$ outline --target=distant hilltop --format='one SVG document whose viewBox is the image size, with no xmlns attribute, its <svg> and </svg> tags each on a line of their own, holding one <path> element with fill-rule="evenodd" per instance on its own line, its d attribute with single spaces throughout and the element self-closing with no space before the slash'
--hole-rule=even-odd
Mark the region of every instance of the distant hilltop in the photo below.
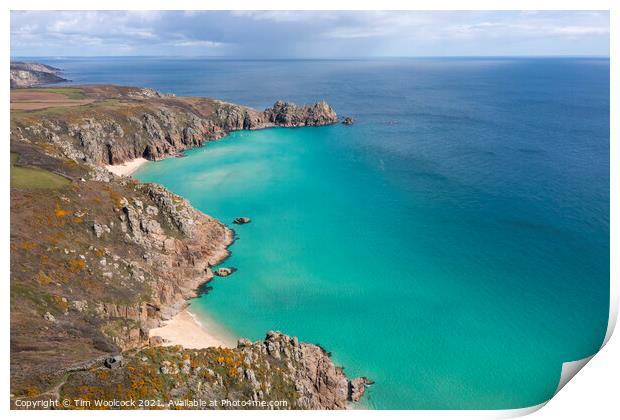
<svg viewBox="0 0 620 420">
<path fill-rule="evenodd" d="M 19 62 L 11 62 L 10 69 L 10 88 L 29 87 L 35 85 L 65 82 L 68 81 L 57 74 L 62 70 L 48 65 L 37 63 Z"/>
</svg>

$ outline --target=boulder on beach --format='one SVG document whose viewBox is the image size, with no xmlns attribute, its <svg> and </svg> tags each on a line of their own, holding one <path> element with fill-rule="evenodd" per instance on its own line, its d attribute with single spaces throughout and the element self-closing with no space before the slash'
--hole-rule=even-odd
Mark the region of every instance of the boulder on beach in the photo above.
<svg viewBox="0 0 620 420">
<path fill-rule="evenodd" d="M 240 225 L 250 223 L 251 221 L 251 219 L 247 217 L 238 217 L 233 220 L 233 223 L 236 224 Z"/>
<path fill-rule="evenodd" d="M 164 339 L 160 336 L 153 336 L 149 337 L 149 345 L 152 346 L 160 346 L 164 344 Z"/>
<path fill-rule="evenodd" d="M 226 277 L 230 275 L 236 271 L 238 269 L 231 267 L 223 267 L 215 270 L 214 273 L 217 276 L 222 277 Z"/>
</svg>

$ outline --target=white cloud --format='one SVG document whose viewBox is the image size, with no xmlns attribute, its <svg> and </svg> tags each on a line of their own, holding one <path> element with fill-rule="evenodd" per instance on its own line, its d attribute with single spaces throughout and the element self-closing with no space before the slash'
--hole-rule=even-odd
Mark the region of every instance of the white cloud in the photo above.
<svg viewBox="0 0 620 420">
<path fill-rule="evenodd" d="M 323 34 L 327 37 L 344 39 L 367 38 L 376 38 L 392 36 L 407 39 L 425 39 L 430 40 L 463 38 L 472 39 L 497 38 L 501 37 L 510 38 L 519 37 L 530 38 L 540 36 L 553 36 L 604 35 L 609 33 L 608 15 L 597 13 L 580 13 L 573 16 L 569 12 L 562 16 L 550 15 L 543 12 L 502 13 L 496 12 L 472 12 L 468 15 L 461 12 L 402 12 L 398 13 L 384 12 L 374 12 L 362 15 L 358 19 L 341 26 L 336 26 Z M 566 22 L 574 22 L 568 26 Z"/>
<path fill-rule="evenodd" d="M 231 11 L 231 16 L 248 17 L 257 21 L 270 21 L 282 23 L 283 22 L 309 22 L 319 17 L 324 20 L 331 21 L 337 19 L 337 13 L 330 13 L 311 11 L 280 11 L 276 10 L 272 11 L 246 11 L 241 10 L 237 11 Z"/>
<path fill-rule="evenodd" d="M 551 32 L 556 34 L 573 36 L 578 35 L 604 35 L 609 34 L 609 27 L 602 27 L 580 26 L 565 26 L 561 27 L 553 28 Z"/>
<path fill-rule="evenodd" d="M 330 56 L 401 55 L 433 54 L 437 51 L 459 55 L 461 51 L 474 51 L 481 56 L 493 50 L 506 55 L 511 54 L 510 45 L 529 45 L 534 55 L 539 42 L 546 45 L 544 53 L 555 52 L 563 54 L 588 53 L 609 54 L 609 13 L 592 11 L 579 12 L 522 11 L 360 11 L 237 11 L 229 12 L 207 11 L 29 11 L 11 13 L 11 49 L 13 55 L 59 54 L 120 54 L 130 51 L 153 55 L 176 53 L 170 47 L 177 47 L 185 54 L 200 54 L 215 50 L 220 55 L 240 55 L 246 57 Z"/>
<path fill-rule="evenodd" d="M 215 48 L 219 48 L 224 46 L 225 44 L 223 43 L 205 40 L 187 40 L 183 41 L 180 41 L 172 43 L 173 46 L 178 47 L 198 47 Z"/>
</svg>

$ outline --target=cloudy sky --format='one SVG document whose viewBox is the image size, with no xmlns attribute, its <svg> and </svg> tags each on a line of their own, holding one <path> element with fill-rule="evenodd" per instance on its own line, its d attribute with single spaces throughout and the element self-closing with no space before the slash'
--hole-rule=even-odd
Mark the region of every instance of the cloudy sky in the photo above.
<svg viewBox="0 0 620 420">
<path fill-rule="evenodd" d="M 11 56 L 77 56 L 124 55 L 219 56 L 241 58 L 287 58 L 473 55 L 609 55 L 609 14 L 605 12 L 543 12 L 475 11 L 361 12 L 237 11 L 227 12 L 205 11 L 12 11 L 11 16 Z"/>
</svg>

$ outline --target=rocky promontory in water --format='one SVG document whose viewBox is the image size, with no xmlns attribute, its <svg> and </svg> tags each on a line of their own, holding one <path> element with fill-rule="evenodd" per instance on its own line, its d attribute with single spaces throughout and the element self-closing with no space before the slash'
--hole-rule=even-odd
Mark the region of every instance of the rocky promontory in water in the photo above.
<svg viewBox="0 0 620 420">
<path fill-rule="evenodd" d="M 10 67 L 10 88 L 25 87 L 29 87 L 34 85 L 58 83 L 67 81 L 67 80 L 59 76 L 61 69 L 47 65 L 37 63 L 17 62 L 11 62 Z"/>
<path fill-rule="evenodd" d="M 90 401 L 103 396 L 120 400 L 130 400 L 133 395 L 141 395 L 144 399 L 158 401 L 161 405 L 152 408 L 177 408 L 168 401 L 218 401 L 218 406 L 197 407 L 187 406 L 182 408 L 265 409 L 346 409 L 349 403 L 359 401 L 366 385 L 372 382 L 360 377 L 349 382 L 342 369 L 335 366 L 326 352 L 317 345 L 301 343 L 296 338 L 277 332 L 269 331 L 264 340 L 253 342 L 241 338 L 234 349 L 210 348 L 197 350 L 178 347 L 149 347 L 126 353 L 122 368 L 110 369 L 99 366 L 79 370 L 69 376 L 62 386 L 62 397 L 73 401 L 85 398 Z M 84 393 L 84 389 L 97 389 L 96 393 Z M 130 387 L 117 388 L 119 384 L 135 384 Z M 274 401 L 277 405 L 261 405 L 261 401 L 268 404 Z M 245 406 L 233 405 L 239 401 L 243 402 Z"/>
<path fill-rule="evenodd" d="M 282 333 L 270 332 L 263 341 L 252 343 L 242 339 L 236 348 L 184 349 L 180 347 L 161 347 L 160 337 L 149 337 L 149 330 L 162 324 L 187 306 L 187 300 L 197 295 L 200 288 L 214 276 L 213 268 L 228 256 L 227 248 L 234 240 L 233 230 L 195 209 L 184 199 L 157 185 L 141 183 L 131 178 L 115 176 L 104 165 L 118 164 L 137 158 L 160 159 L 223 137 L 232 130 L 324 125 L 338 122 L 335 112 L 325 102 L 299 107 L 282 101 L 263 111 L 207 98 L 170 96 L 150 89 L 95 85 L 48 89 L 12 89 L 11 95 L 11 402 L 51 398 L 94 399 L 123 399 L 138 395 L 145 399 L 171 400 L 179 397 L 255 401 L 261 409 L 260 401 L 286 400 L 286 408 L 344 409 L 350 401 L 358 401 L 369 381 L 363 378 L 349 380 L 320 347 L 302 343 Z M 194 408 L 244 408 L 227 406 Z"/>
<path fill-rule="evenodd" d="M 300 107 L 293 104 L 280 101 L 263 111 L 208 98 L 180 97 L 161 94 L 151 89 L 145 89 L 98 85 L 71 87 L 73 97 L 89 102 L 88 107 L 67 106 L 61 117 L 56 113 L 38 113 L 35 120 L 26 115 L 15 121 L 13 134 L 18 137 L 26 135 L 25 128 L 29 125 L 36 131 L 71 154 L 70 158 L 97 165 L 108 164 L 120 164 L 126 161 L 141 157 L 151 160 L 156 160 L 175 155 L 186 149 L 200 146 L 209 140 L 216 140 L 235 130 L 253 130 L 274 127 L 295 127 L 327 125 L 337 123 L 337 115 L 326 102 Z"/>
</svg>

